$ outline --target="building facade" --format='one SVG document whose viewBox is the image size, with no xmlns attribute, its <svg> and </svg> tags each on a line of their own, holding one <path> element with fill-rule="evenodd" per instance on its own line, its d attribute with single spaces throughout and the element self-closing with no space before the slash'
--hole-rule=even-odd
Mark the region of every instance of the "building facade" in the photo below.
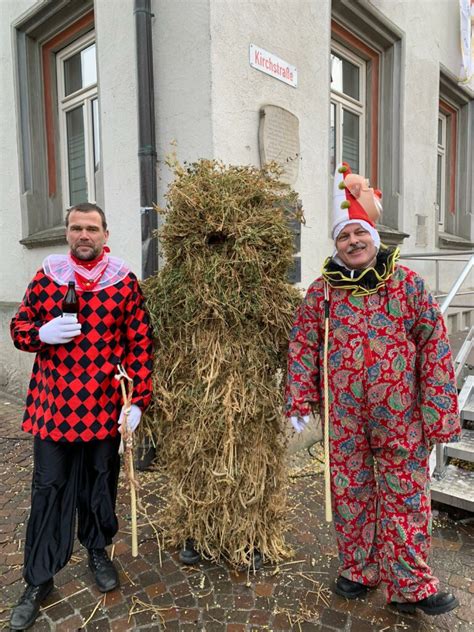
<svg viewBox="0 0 474 632">
<path fill-rule="evenodd" d="M 383 192 L 384 212 L 380 229 L 383 241 L 400 245 L 403 253 L 459 252 L 462 260 L 474 245 L 473 206 L 473 80 L 468 67 L 470 51 L 461 45 L 471 15 L 462 17 L 470 1 L 451 0 L 163 0 L 1 0 L 0 5 L 1 134 L 0 207 L 0 259 L 2 271 L 0 294 L 0 389 L 21 394 L 25 389 L 32 359 L 12 348 L 7 327 L 28 283 L 48 253 L 65 251 L 64 210 L 78 201 L 96 201 L 108 213 L 111 253 L 124 257 L 135 271 L 146 275 L 159 264 L 151 234 L 155 215 L 147 209 L 155 201 L 162 204 L 170 176 L 165 159 L 173 151 L 181 162 L 213 157 L 226 163 L 259 165 L 268 158 L 280 162 L 301 200 L 306 219 L 299 240 L 300 285 L 303 289 L 316 277 L 333 246 L 330 238 L 332 174 L 339 160 L 347 160 Z M 461 261 L 446 264 L 436 280 L 432 261 L 414 261 L 413 265 L 443 292 L 463 267 Z"/>
</svg>

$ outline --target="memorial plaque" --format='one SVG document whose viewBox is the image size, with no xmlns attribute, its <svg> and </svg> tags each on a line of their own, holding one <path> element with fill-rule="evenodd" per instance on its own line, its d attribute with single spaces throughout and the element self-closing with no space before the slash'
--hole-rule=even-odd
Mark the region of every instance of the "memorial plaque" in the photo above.
<svg viewBox="0 0 474 632">
<path fill-rule="evenodd" d="M 298 177 L 300 157 L 299 124 L 298 118 L 286 109 L 272 105 L 266 105 L 261 108 L 260 113 L 259 134 L 258 134 L 261 165 L 273 161 L 282 166 L 283 172 L 281 178 L 284 182 L 293 185 Z"/>
</svg>

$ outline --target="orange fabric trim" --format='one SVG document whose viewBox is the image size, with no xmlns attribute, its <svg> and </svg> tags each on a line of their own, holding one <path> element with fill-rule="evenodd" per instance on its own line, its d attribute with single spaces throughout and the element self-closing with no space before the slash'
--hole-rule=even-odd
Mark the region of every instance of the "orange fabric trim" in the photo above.
<svg viewBox="0 0 474 632">
<path fill-rule="evenodd" d="M 378 140 L 379 118 L 379 72 L 380 54 L 334 20 L 331 20 L 331 29 L 332 33 L 336 33 L 347 45 L 362 54 L 361 56 L 369 59 L 372 64 L 372 77 L 373 87 L 370 97 L 371 112 L 372 114 L 370 122 L 371 139 L 370 148 L 371 152 L 370 171 L 371 186 L 376 187 L 378 182 Z"/>
<path fill-rule="evenodd" d="M 458 110 L 453 107 L 442 99 L 439 99 L 439 110 L 449 118 L 448 123 L 450 126 L 450 142 L 449 149 L 450 153 L 449 168 L 449 181 L 450 185 L 449 198 L 449 212 L 454 215 L 456 211 L 456 206 L 455 202 L 456 198 L 456 175 L 457 153 L 457 126 Z"/>
<path fill-rule="evenodd" d="M 48 192 L 49 197 L 54 196 L 57 190 L 56 165 L 56 150 L 55 145 L 54 122 L 52 95 L 52 84 L 53 80 L 51 70 L 51 57 L 61 44 L 65 43 L 69 40 L 77 33 L 83 29 L 94 24 L 94 11 L 92 10 L 83 16 L 64 30 L 45 43 L 42 48 L 42 65 L 44 93 L 45 122 L 47 150 Z"/>
</svg>

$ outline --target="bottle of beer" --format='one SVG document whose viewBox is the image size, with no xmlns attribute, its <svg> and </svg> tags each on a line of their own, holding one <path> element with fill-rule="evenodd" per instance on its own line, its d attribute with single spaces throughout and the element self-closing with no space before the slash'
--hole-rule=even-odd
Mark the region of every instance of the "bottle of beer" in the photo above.
<svg viewBox="0 0 474 632">
<path fill-rule="evenodd" d="M 66 313 L 71 314 L 78 314 L 79 310 L 79 299 L 75 289 L 75 282 L 71 280 L 68 284 L 67 292 L 64 299 L 62 303 L 62 311 L 64 315 Z"/>
</svg>

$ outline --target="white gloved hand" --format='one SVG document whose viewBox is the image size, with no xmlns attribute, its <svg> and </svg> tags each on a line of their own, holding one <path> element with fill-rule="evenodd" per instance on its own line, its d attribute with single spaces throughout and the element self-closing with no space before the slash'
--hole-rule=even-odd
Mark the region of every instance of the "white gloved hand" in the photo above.
<svg viewBox="0 0 474 632">
<path fill-rule="evenodd" d="M 81 326 L 78 321 L 77 316 L 73 314 L 66 314 L 54 318 L 41 326 L 38 333 L 40 340 L 45 343 L 53 345 L 69 343 L 73 338 L 81 333 Z"/>
<path fill-rule="evenodd" d="M 141 409 L 135 404 L 131 404 L 131 406 L 127 421 L 127 426 L 129 431 L 133 432 L 139 425 L 142 413 Z M 125 415 L 125 411 L 123 406 L 122 408 L 118 422 L 119 426 L 119 432 L 122 433 L 122 424 L 124 423 Z"/>
<path fill-rule="evenodd" d="M 291 425 L 292 423 L 294 429 L 297 433 L 301 433 L 305 428 L 307 425 L 309 421 L 309 415 L 306 415 L 302 416 L 292 416 L 290 417 Z"/>
</svg>

